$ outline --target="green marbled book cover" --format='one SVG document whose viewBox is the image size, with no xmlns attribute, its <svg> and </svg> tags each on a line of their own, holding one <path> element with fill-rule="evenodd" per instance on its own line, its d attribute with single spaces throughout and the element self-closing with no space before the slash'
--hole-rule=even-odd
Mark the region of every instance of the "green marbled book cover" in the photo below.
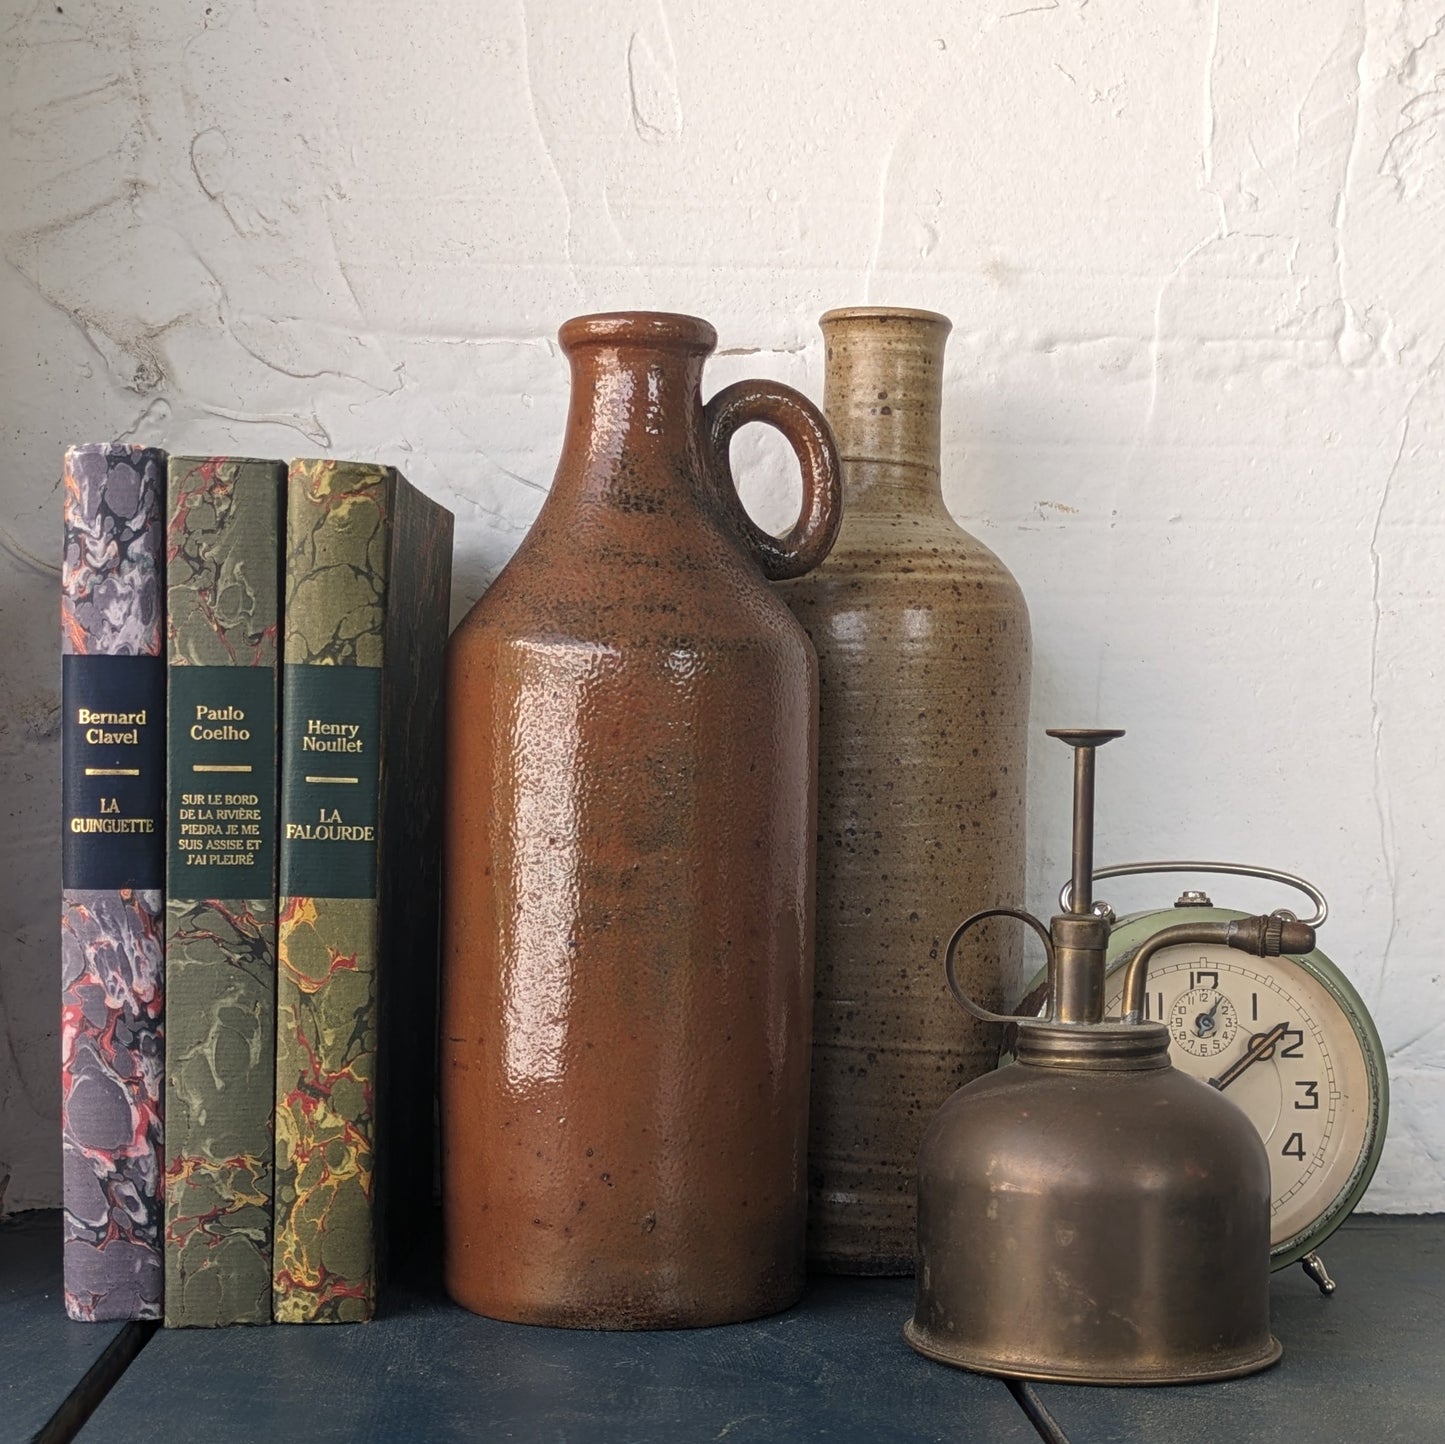
<svg viewBox="0 0 1445 1444">
<path fill-rule="evenodd" d="M 169 459 L 167 550 L 168 759 L 166 1123 L 165 1142 L 164 1322 L 169 1326 L 210 1326 L 271 1321 L 271 1287 L 276 945 L 276 854 L 278 634 L 284 464 L 272 461 L 219 457 Z"/>
<path fill-rule="evenodd" d="M 391 468 L 350 462 L 296 461 L 291 465 L 286 545 L 276 1097 L 277 1192 L 273 1276 L 277 1322 L 352 1322 L 375 1313 L 380 1256 L 429 1221 L 434 1115 L 442 668 L 449 609 L 452 518 Z"/>
</svg>

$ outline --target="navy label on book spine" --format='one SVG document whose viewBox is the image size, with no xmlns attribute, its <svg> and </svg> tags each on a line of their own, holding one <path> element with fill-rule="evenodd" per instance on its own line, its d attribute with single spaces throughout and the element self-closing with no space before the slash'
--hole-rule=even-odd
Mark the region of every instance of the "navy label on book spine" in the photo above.
<svg viewBox="0 0 1445 1444">
<path fill-rule="evenodd" d="M 64 655 L 62 661 L 62 807 L 63 811 L 62 886 L 68 889 L 161 889 L 164 879 L 165 660 L 158 656 Z"/>
<path fill-rule="evenodd" d="M 170 758 L 167 889 L 170 897 L 187 899 L 271 897 L 274 889 L 276 810 L 275 672 L 269 667 L 177 666 L 171 668 L 169 706 Z"/>
<path fill-rule="evenodd" d="M 282 803 L 280 893 L 289 897 L 373 898 L 376 894 L 376 860 L 380 758 L 380 668 L 292 664 L 283 669 Z"/>
</svg>

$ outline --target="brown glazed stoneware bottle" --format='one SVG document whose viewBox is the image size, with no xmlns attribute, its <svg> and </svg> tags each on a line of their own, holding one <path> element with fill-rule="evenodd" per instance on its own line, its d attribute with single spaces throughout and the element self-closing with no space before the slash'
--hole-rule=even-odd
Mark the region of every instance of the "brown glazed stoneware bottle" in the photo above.
<svg viewBox="0 0 1445 1444">
<path fill-rule="evenodd" d="M 1031 649 L 1027 608 L 1015 580 L 991 551 L 953 523 L 943 501 L 940 477 L 940 411 L 947 318 L 929 312 L 866 307 L 831 311 L 820 320 L 826 343 L 825 406 L 843 461 L 847 519 L 825 566 L 778 589 L 818 649 L 821 682 L 817 957 L 810 1143 L 809 1256 L 821 1268 L 854 1273 L 911 1274 L 915 1247 L 914 1165 L 925 1125 L 956 1088 L 994 1067 L 998 1038 L 950 1004 L 943 950 L 960 916 L 1023 895 L 1026 749 Z M 1020 953 L 1019 929 L 994 924 L 971 935 L 959 958 L 966 991 L 1002 1003 L 1002 984 L 1015 985 Z"/>
<path fill-rule="evenodd" d="M 840 521 L 841 493 L 836 453 L 822 414 L 789 388 L 755 380 L 728 387 L 704 406 L 699 382 L 716 333 L 705 321 L 679 315 L 621 313 L 572 319 L 559 334 L 572 368 L 572 401 L 562 453 L 550 494 L 523 545 L 451 639 L 443 1022 L 444 1196 L 447 1288 L 465 1307 L 500 1319 L 584 1328 L 658 1328 L 718 1324 L 776 1312 L 798 1299 L 804 1279 L 805 1164 L 812 986 L 817 670 L 808 638 L 766 581 L 802 573 L 826 556 Z M 777 425 L 798 453 L 804 480 L 803 512 L 788 538 L 768 537 L 745 516 L 727 466 L 728 439 L 752 420 Z"/>
</svg>

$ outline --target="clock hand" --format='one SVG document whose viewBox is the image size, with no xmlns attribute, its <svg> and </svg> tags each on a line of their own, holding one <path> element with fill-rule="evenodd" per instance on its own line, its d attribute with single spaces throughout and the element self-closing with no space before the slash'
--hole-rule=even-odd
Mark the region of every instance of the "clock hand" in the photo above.
<svg viewBox="0 0 1445 1444">
<path fill-rule="evenodd" d="M 1214 1031 L 1214 1018 L 1223 999 L 1223 993 L 1216 995 L 1216 1002 L 1207 1013 L 1197 1014 L 1195 1022 L 1195 1032 L 1198 1037 L 1205 1037 Z"/>
<path fill-rule="evenodd" d="M 1218 1077 L 1208 1080 L 1209 1085 L 1221 1091 L 1261 1058 L 1273 1052 L 1274 1047 L 1284 1036 L 1288 1029 L 1287 1020 L 1277 1024 L 1267 1032 L 1253 1037 L 1245 1054 Z"/>
</svg>

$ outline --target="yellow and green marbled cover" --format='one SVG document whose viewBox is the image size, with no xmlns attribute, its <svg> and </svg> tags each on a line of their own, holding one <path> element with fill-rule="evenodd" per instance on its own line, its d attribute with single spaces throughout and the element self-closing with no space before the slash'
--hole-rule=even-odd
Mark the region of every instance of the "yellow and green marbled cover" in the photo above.
<svg viewBox="0 0 1445 1444">
<path fill-rule="evenodd" d="M 430 1009 L 432 1038 L 435 1020 L 436 829 L 388 824 L 387 795 L 407 798 L 420 818 L 438 812 L 440 747 L 436 728 L 413 719 L 439 719 L 450 582 L 451 514 L 420 495 L 393 468 L 338 461 L 296 461 L 291 463 L 286 544 L 278 1006 L 276 1069 L 277 1203 L 273 1271 L 274 1311 L 277 1322 L 352 1322 L 374 1314 L 384 1229 L 377 1212 L 388 1152 L 414 1159 L 417 1139 L 432 1135 L 431 1089 L 386 1068 L 388 1040 L 418 1036 L 415 1018 Z M 422 916 L 411 915 L 405 976 L 389 967 L 397 950 L 390 941 L 404 910 L 390 899 L 420 893 Z M 426 1080 L 435 1067 L 424 1051 L 408 1056 L 408 1073 Z"/>
<path fill-rule="evenodd" d="M 280 532 L 285 466 L 279 462 L 222 457 L 170 458 L 167 537 L 169 723 L 164 1308 L 167 1327 L 270 1322 L 276 945 L 275 811 Z M 229 717 L 229 725 L 196 721 L 201 712 Z"/>
</svg>

